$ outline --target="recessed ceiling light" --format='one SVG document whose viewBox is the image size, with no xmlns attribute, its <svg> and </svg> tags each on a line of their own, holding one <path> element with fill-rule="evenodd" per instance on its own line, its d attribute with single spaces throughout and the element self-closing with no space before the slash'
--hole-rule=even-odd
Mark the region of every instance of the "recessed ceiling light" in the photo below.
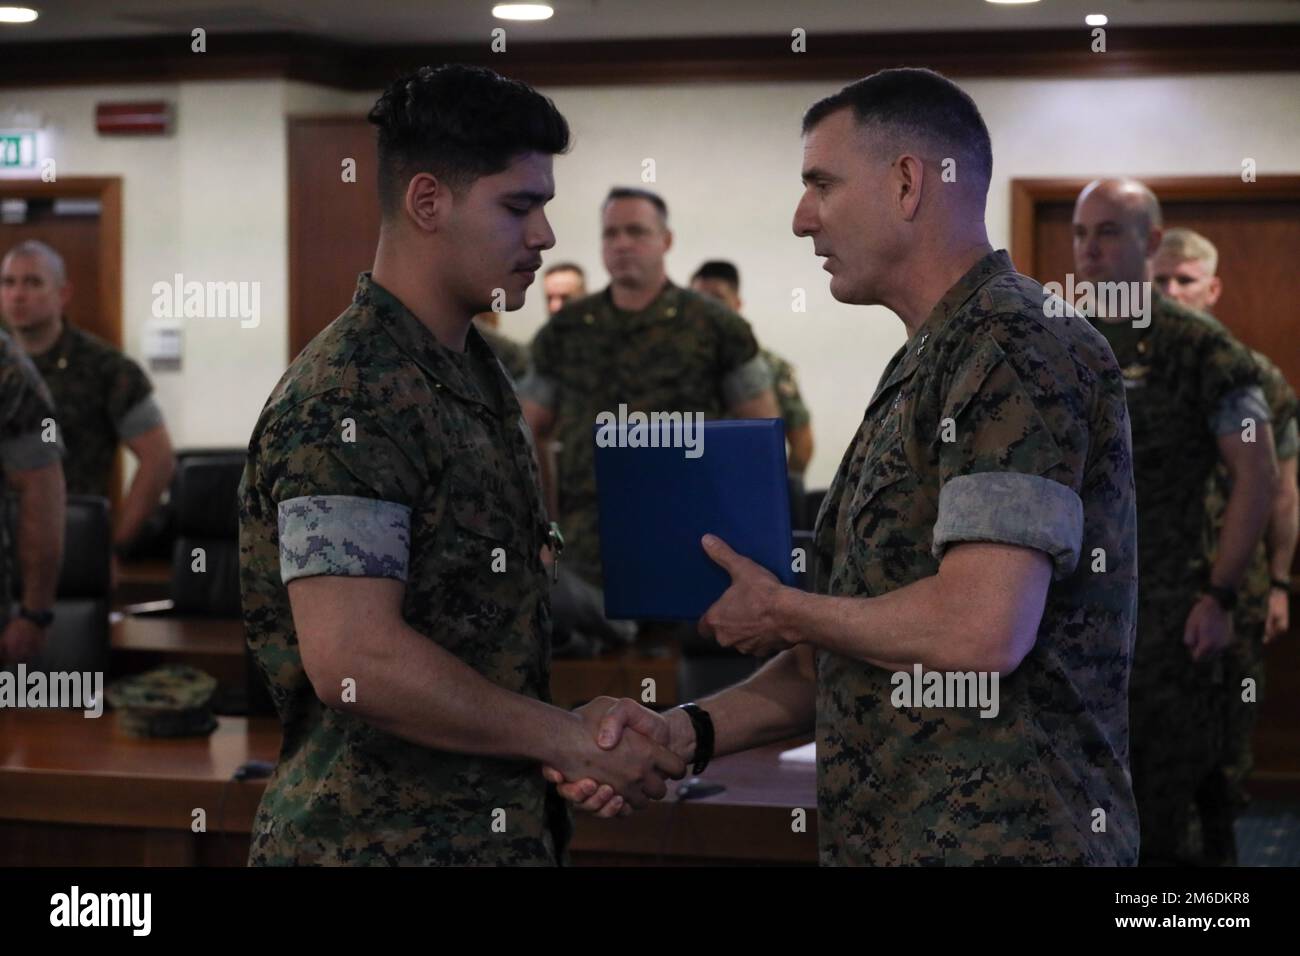
<svg viewBox="0 0 1300 956">
<path fill-rule="evenodd" d="M 37 11 L 33 9 L 24 7 L 14 7 L 6 6 L 0 8 L 0 23 L 29 23 L 35 21 L 39 15 Z"/>
<path fill-rule="evenodd" d="M 1089 26 L 1105 26 L 1108 22 L 1108 17 L 1103 14 L 1090 14 L 1085 17 L 1085 23 Z"/>
<path fill-rule="evenodd" d="M 549 19 L 553 14 L 553 9 L 549 4 L 524 3 L 520 4 L 500 4 L 493 6 L 492 15 L 500 19 L 527 21 L 537 21 Z"/>
<path fill-rule="evenodd" d="M 1019 5 L 1039 2 L 1039 0 L 985 0 L 990 3 L 1001 5 Z"/>
</svg>

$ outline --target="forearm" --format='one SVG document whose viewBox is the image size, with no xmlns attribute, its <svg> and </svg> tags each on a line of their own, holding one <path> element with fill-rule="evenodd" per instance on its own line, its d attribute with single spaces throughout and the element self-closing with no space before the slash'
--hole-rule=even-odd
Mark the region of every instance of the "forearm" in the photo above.
<svg viewBox="0 0 1300 956">
<path fill-rule="evenodd" d="M 21 481 L 16 483 L 18 494 L 17 538 L 16 547 L 23 585 L 22 604 L 30 609 L 48 609 L 55 601 L 63 551 L 66 501 L 62 464 L 55 464 L 21 473 Z"/>
<path fill-rule="evenodd" d="M 1297 488 L 1296 475 L 1296 458 L 1280 463 L 1280 481 L 1266 535 L 1270 575 L 1275 580 L 1289 580 L 1298 536 L 1300 536 L 1300 492 Z"/>
<path fill-rule="evenodd" d="M 1260 541 L 1273 508 L 1276 473 L 1271 469 L 1266 472 L 1252 471 L 1234 478 L 1226 508 L 1218 541 L 1217 554 L 1210 576 L 1212 584 L 1236 589 L 1239 586 L 1255 549 Z"/>
<path fill-rule="evenodd" d="M 489 681 L 450 652 L 401 622 L 374 636 L 346 662 L 347 673 L 336 672 L 329 678 L 331 686 L 317 687 L 318 696 L 331 707 L 350 712 L 383 731 L 428 748 L 503 758 L 555 762 L 558 746 L 571 731 L 575 718 L 563 710 L 505 689 Z M 342 681 L 349 677 L 355 680 L 355 703 L 344 703 Z"/>
<path fill-rule="evenodd" d="M 810 648 L 795 648 L 780 653 L 745 681 L 697 702 L 712 718 L 715 735 L 714 756 L 721 756 L 810 732 L 815 722 L 815 673 Z M 684 712 L 678 709 L 668 713 L 672 736 L 670 747 L 688 762 L 695 757 L 695 742 L 693 728 Z"/>
<path fill-rule="evenodd" d="M 171 481 L 174 470 L 174 458 L 169 455 L 164 457 L 142 459 L 130 485 L 127 496 L 121 505 L 114 529 L 114 546 L 127 545 L 136 538 L 150 515 L 154 511 Z"/>
<path fill-rule="evenodd" d="M 806 469 L 811 459 L 813 450 L 813 440 L 811 426 L 805 425 L 788 432 L 790 448 L 788 459 L 788 470 L 801 475 Z"/>
<path fill-rule="evenodd" d="M 779 630 L 792 642 L 804 643 L 893 671 L 909 669 L 916 662 L 929 669 L 947 671 L 1011 671 L 1020 662 L 1007 635 L 1036 633 L 1043 603 L 1021 601 L 1006 592 L 1014 586 L 1010 579 L 989 579 L 972 588 L 956 576 L 946 576 L 941 572 L 874 598 L 820 596 L 790 588 L 784 589 L 776 606 Z"/>
</svg>

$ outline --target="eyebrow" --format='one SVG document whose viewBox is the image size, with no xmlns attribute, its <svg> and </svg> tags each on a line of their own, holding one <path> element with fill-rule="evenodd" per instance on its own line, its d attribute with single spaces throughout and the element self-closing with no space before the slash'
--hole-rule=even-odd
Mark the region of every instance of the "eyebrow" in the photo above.
<svg viewBox="0 0 1300 956">
<path fill-rule="evenodd" d="M 803 171 L 801 175 L 801 181 L 806 185 L 810 180 L 833 181 L 837 178 L 826 171 L 817 167 L 813 167 Z"/>
<path fill-rule="evenodd" d="M 545 204 L 554 198 L 554 192 L 548 193 L 524 190 L 506 194 L 504 198 L 508 200 L 517 201 L 523 200 L 536 204 Z"/>
</svg>

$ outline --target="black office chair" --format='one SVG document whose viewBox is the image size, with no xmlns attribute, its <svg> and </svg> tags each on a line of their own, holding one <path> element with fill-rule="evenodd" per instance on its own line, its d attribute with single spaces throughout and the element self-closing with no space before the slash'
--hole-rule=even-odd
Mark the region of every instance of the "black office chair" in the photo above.
<svg viewBox="0 0 1300 956">
<path fill-rule="evenodd" d="M 240 617 L 240 603 L 238 569 L 238 487 L 245 460 L 244 452 L 188 455 L 178 458 L 176 474 L 173 481 L 171 502 L 177 534 L 172 553 L 171 593 L 174 613 L 221 617 Z"/>
<path fill-rule="evenodd" d="M 111 525 L 107 498 L 90 495 L 69 495 L 67 501 L 63 559 L 56 591 L 55 615 L 42 652 L 28 667 L 28 671 L 61 672 L 108 671 L 110 640 L 109 619 L 110 601 Z M 9 561 L 14 589 L 12 599 L 18 601 L 22 595 L 21 566 L 15 553 L 18 504 L 15 496 L 9 495 L 6 501 L 6 518 Z"/>
</svg>

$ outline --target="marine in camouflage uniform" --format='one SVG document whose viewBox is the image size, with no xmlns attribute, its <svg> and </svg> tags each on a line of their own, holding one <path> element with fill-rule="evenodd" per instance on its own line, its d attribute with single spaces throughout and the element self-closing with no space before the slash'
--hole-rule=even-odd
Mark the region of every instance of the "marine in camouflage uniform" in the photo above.
<svg viewBox="0 0 1300 956">
<path fill-rule="evenodd" d="M 45 441 L 46 421 L 54 418 L 53 404 L 49 392 L 29 358 L 7 332 L 0 330 L 0 467 L 5 473 L 46 467 L 59 460 L 66 449 L 55 427 L 53 443 Z M 10 570 L 10 559 L 16 543 L 7 541 L 7 521 L 0 522 L 0 604 L 0 630 L 8 622 L 13 585 Z"/>
<path fill-rule="evenodd" d="M 771 370 L 773 378 L 773 387 L 783 421 L 787 430 L 809 425 L 812 417 L 801 395 L 793 367 L 786 360 L 766 349 L 760 351 Z"/>
<path fill-rule="evenodd" d="M 997 716 L 982 718 L 978 709 L 894 707 L 890 670 L 823 650 L 817 652 L 816 726 L 820 859 L 823 864 L 1058 864 L 1131 865 L 1137 861 L 1139 827 L 1128 775 L 1127 685 L 1134 628 L 1137 576 L 1133 479 L 1122 381 L 1105 342 L 1080 317 L 1046 318 L 1042 286 L 1014 272 L 1006 252 L 987 254 L 954 285 L 889 364 L 822 505 L 815 531 L 818 594 L 875 597 L 936 574 L 947 545 L 966 541 L 997 542 L 1040 550 L 1052 560 L 1053 575 L 1035 645 L 1013 673 L 1001 675 Z"/>
<path fill-rule="evenodd" d="M 1149 326 L 1093 321 L 1111 345 L 1124 376 L 1131 427 L 1138 512 L 1139 563 L 1141 579 L 1137 637 L 1130 692 L 1130 734 L 1133 783 L 1141 817 L 1143 863 L 1191 862 L 1197 856 L 1187 842 L 1195 792 L 1213 772 L 1223 748 L 1223 659 L 1193 661 L 1183 641 L 1186 621 L 1208 580 L 1210 566 L 1203 545 L 1208 480 L 1220 458 L 1216 437 L 1241 431 L 1243 418 L 1267 421 L 1269 414 L 1260 389 L 1261 373 L 1247 350 L 1217 321 L 1153 291 Z"/>
<path fill-rule="evenodd" d="M 109 496 L 114 458 L 119 445 L 164 423 L 149 380 L 137 363 L 102 340 L 70 324 L 65 317 L 61 334 L 51 348 L 31 359 L 51 392 L 56 412 L 57 427 L 68 449 L 64 465 L 67 493 Z"/>
<path fill-rule="evenodd" d="M 748 322 L 713 299 L 667 282 L 657 298 L 639 313 L 615 308 L 608 289 L 565 305 L 538 333 L 531 347 L 532 367 L 519 388 L 519 396 L 555 412 L 554 437 L 559 444 L 556 480 L 560 523 L 565 537 L 564 562 L 588 583 L 602 585 L 594 459 L 594 428 L 597 414 L 626 405 L 629 411 L 661 411 L 702 412 L 707 420 L 724 417 L 730 408 L 771 388 L 772 378 Z"/>
<path fill-rule="evenodd" d="M 533 763 L 428 749 L 381 731 L 355 716 L 321 704 L 303 668 L 286 587 L 295 578 L 323 574 L 394 578 L 405 583 L 402 614 L 406 623 L 508 691 L 549 702 L 550 615 L 547 576 L 538 554 L 548 535 L 531 440 L 509 382 L 481 336 L 471 328 L 463 355 L 444 348 L 418 319 L 366 273 L 360 277 L 352 306 L 312 341 L 281 379 L 255 426 L 241 488 L 241 583 L 248 642 L 270 689 L 284 727 L 280 760 L 254 820 L 251 864 L 552 864 L 563 854 L 568 815 Z M 490 832 L 494 807 L 506 810 L 510 834 Z M 506 570 L 496 573 L 487 556 L 504 548 Z M 355 425 L 355 441 L 345 440 L 348 419 Z"/>
<path fill-rule="evenodd" d="M 1263 640 L 1271 581 L 1267 543 L 1259 543 L 1238 589 L 1238 603 L 1234 616 L 1234 641 L 1224 653 L 1224 748 L 1220 766 L 1197 793 L 1201 838 L 1206 862 L 1215 865 L 1235 865 L 1237 861 L 1233 819 L 1248 803 L 1245 782 L 1253 768 L 1252 740 L 1264 689 Z M 1271 415 L 1275 453 L 1279 462 L 1297 457 L 1300 446 L 1297 430 L 1297 398 L 1280 369 L 1263 354 L 1252 350 L 1252 355 L 1262 372 L 1264 396 Z M 1215 469 L 1207 497 L 1206 562 L 1213 565 L 1231 483 L 1227 469 L 1221 462 Z M 1244 679 L 1254 682 L 1254 700 L 1242 701 Z"/>
<path fill-rule="evenodd" d="M 487 326 L 479 325 L 476 321 L 475 326 L 488 344 L 496 357 L 504 367 L 514 382 L 519 382 L 524 376 L 527 370 L 529 361 L 529 347 L 512 340 Z"/>
</svg>

